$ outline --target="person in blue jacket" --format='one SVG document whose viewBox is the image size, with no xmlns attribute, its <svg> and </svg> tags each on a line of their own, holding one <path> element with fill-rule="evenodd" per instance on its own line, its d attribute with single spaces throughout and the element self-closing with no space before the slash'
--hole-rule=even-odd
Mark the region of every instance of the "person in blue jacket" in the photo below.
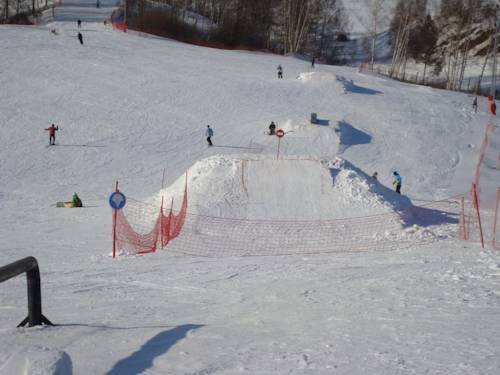
<svg viewBox="0 0 500 375">
<path fill-rule="evenodd" d="M 207 139 L 206 137 L 209 146 L 211 146 L 213 145 L 211 139 L 214 133 L 212 129 L 211 127 L 210 129 L 210 125 L 207 125 L 206 135 Z"/>
<path fill-rule="evenodd" d="M 394 171 L 393 174 L 393 185 L 395 189 L 396 193 L 401 194 L 400 190 L 401 188 L 402 183 L 402 179 L 400 175 L 399 175 L 397 171 Z"/>
</svg>

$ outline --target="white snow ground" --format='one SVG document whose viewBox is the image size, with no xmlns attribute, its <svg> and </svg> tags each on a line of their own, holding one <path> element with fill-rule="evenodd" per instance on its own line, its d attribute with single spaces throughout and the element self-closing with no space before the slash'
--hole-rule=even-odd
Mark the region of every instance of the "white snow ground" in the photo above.
<svg viewBox="0 0 500 375">
<path fill-rule="evenodd" d="M 110 258 L 111 214 L 106 200 L 117 178 L 124 194 L 143 200 L 158 200 L 164 168 L 168 187 L 188 169 L 202 171 L 211 161 L 262 160 L 263 168 L 250 171 L 255 177 L 246 181 L 255 201 L 266 199 L 265 211 L 253 203 L 218 205 L 234 192 L 226 170 L 208 169 L 193 183 L 193 211 L 239 217 L 324 218 L 355 216 L 384 209 L 388 203 L 360 189 L 369 204 L 336 205 L 335 185 L 321 199 L 313 200 L 324 171 L 287 161 L 282 171 L 275 168 L 276 140 L 263 134 L 272 119 L 289 132 L 282 140 L 281 153 L 283 157 L 334 160 L 338 155 L 359 169 L 359 187 L 376 169 L 381 183 L 390 187 L 390 173 L 397 168 L 403 177 L 403 193 L 415 203 L 448 197 L 468 190 L 487 118 L 486 103 L 480 102 L 480 114 L 470 113 L 470 96 L 404 84 L 365 75 L 348 68 L 319 65 L 313 73 L 304 61 L 271 55 L 200 48 L 168 40 L 115 32 L 98 23 L 83 22 L 84 46 L 78 45 L 76 23 L 67 21 L 71 12 L 60 8 L 62 20 L 44 27 L 0 26 L 0 138 L 0 265 L 31 255 L 40 261 L 44 313 L 57 327 L 14 328 L 26 315 L 25 279 L 21 276 L 0 284 L 0 374 L 370 374 L 498 374 L 500 370 L 500 255 L 496 251 L 453 240 L 398 251 L 306 256 L 205 258 L 162 251 L 148 256 Z M 55 201 L 68 199 L 77 190 L 87 207 L 76 211 L 53 208 Z M 493 192 L 499 182 L 498 175 L 489 170 L 482 182 L 482 191 Z M 46 128 L 52 121 L 61 126 L 55 147 L 48 147 Z M 207 148 L 203 134 L 207 123 L 213 125 L 215 148 Z M 324 126 L 308 125 L 309 113 L 316 111 Z M 282 178 L 286 181 L 282 206 L 276 198 Z M 275 67 L 283 64 L 285 79 L 277 80 Z M 60 35 L 51 35 L 48 27 L 54 27 Z"/>
</svg>

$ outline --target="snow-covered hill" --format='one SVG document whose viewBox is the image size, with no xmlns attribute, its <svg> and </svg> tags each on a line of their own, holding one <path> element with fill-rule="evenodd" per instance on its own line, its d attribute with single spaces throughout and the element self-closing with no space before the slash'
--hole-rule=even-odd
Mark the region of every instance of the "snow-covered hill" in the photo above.
<svg viewBox="0 0 500 375">
<path fill-rule="evenodd" d="M 62 7 L 49 27 L 0 26 L 0 141 L 0 266 L 31 254 L 40 261 L 44 315 L 58 326 L 23 329 L 13 328 L 26 316 L 25 281 L 21 276 L 0 284 L 0 373 L 61 374 L 357 374 L 420 373 L 497 374 L 500 368 L 498 319 L 500 275 L 500 254 L 449 238 L 428 246 L 380 252 L 254 257 L 198 257 L 165 251 L 150 255 L 111 258 L 111 215 L 107 199 L 117 180 L 127 197 L 150 202 L 159 200 L 163 184 L 166 198 L 180 193 L 188 170 L 189 212 L 257 219 L 330 219 L 388 212 L 405 204 L 444 198 L 469 190 L 487 117 L 486 103 L 480 100 L 479 114 L 470 113 L 470 96 L 414 86 L 362 74 L 351 68 L 318 65 L 313 72 L 308 63 L 290 57 L 202 48 L 154 37 L 115 32 L 100 22 L 85 22 L 101 16 L 75 2 L 72 10 Z M 272 120 L 287 132 L 280 143 L 280 161 L 276 161 L 277 139 L 263 134 Z M 55 202 L 68 199 L 76 190 L 87 207 L 72 210 L 53 207 Z M 499 180 L 493 166 L 481 181 L 483 192 L 494 192 Z M 396 169 L 403 177 L 403 198 L 391 191 L 391 174 Z M 50 146 L 46 129 L 51 122 L 59 125 L 56 146 Z M 214 147 L 207 147 L 204 132 L 208 123 L 215 129 Z M 78 44 L 76 18 L 82 18 L 84 45 Z M 284 66 L 284 80 L 276 78 L 276 65 Z M 311 125 L 310 113 L 317 113 L 319 124 Z M 377 170 L 378 182 L 369 177 Z M 224 250 L 223 237 L 217 248 Z M 79 8 L 88 10 L 87 19 Z"/>
</svg>

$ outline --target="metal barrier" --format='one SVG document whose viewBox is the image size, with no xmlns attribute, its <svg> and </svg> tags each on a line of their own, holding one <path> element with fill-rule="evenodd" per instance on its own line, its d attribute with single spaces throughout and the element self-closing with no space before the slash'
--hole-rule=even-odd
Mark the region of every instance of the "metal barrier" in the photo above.
<svg viewBox="0 0 500 375">
<path fill-rule="evenodd" d="M 5 281 L 18 275 L 26 272 L 27 276 L 28 308 L 28 315 L 17 327 L 25 326 L 27 323 L 29 327 L 43 324 L 48 325 L 54 325 L 42 314 L 41 297 L 40 276 L 38 264 L 35 258 L 30 256 L 9 264 L 0 268 L 0 283 Z"/>
</svg>

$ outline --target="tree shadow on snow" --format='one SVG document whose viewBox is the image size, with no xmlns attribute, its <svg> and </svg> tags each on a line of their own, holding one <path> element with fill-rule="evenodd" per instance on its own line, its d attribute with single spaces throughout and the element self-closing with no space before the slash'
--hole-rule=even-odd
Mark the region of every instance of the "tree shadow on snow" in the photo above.
<svg viewBox="0 0 500 375">
<path fill-rule="evenodd" d="M 360 130 L 355 128 L 344 120 L 338 122 L 337 128 L 335 130 L 339 137 L 340 143 L 339 148 L 339 152 L 343 153 L 348 147 L 356 145 L 367 144 L 371 142 L 372 138 L 370 135 Z"/>
<path fill-rule="evenodd" d="M 337 81 L 341 82 L 344 87 L 345 91 L 357 94 L 372 95 L 382 94 L 383 92 L 360 86 L 355 84 L 352 79 L 348 81 L 345 77 L 337 75 L 336 77 Z"/>
<path fill-rule="evenodd" d="M 189 331 L 204 327 L 201 325 L 185 324 L 166 331 L 161 332 L 149 340 L 138 350 L 127 357 L 117 362 L 113 367 L 106 375 L 131 375 L 138 374 L 143 372 L 152 366 L 154 359 L 165 353 L 179 341 L 186 337 L 186 336 Z"/>
</svg>

